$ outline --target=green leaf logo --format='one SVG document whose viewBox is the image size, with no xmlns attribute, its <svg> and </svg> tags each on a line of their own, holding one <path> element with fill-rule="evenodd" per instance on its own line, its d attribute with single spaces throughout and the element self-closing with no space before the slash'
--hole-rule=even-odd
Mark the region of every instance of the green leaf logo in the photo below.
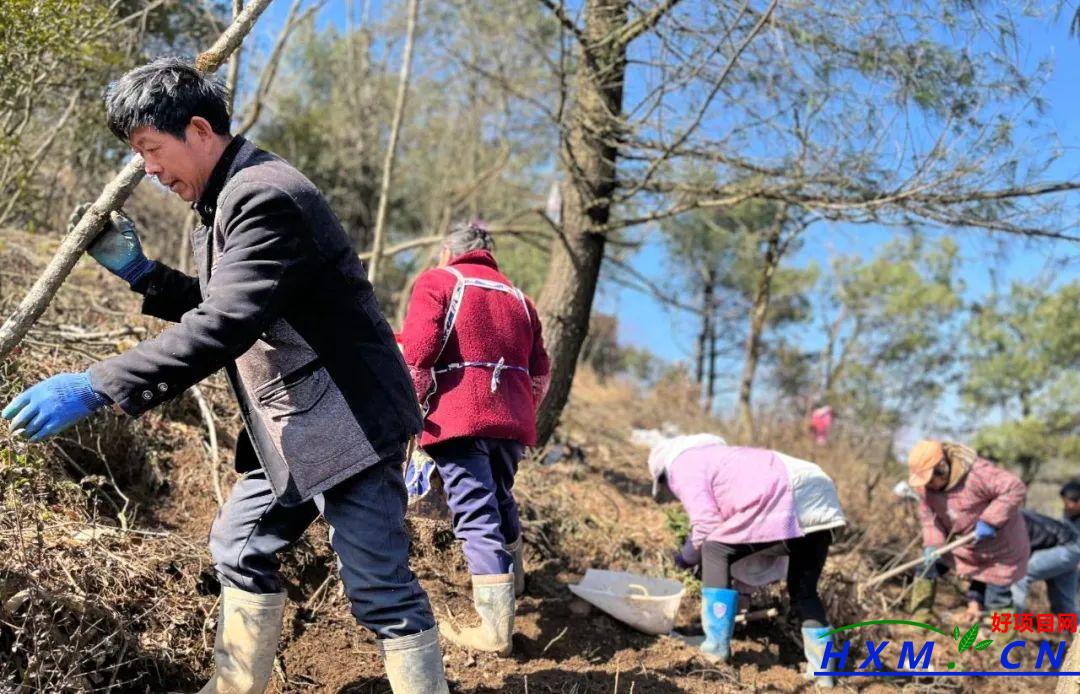
<svg viewBox="0 0 1080 694">
<path fill-rule="evenodd" d="M 975 651 L 980 651 L 984 650 L 990 646 L 994 642 L 990 639 L 985 639 L 987 640 L 980 641 L 974 648 Z"/>
<path fill-rule="evenodd" d="M 960 636 L 960 630 L 959 626 L 954 626 L 953 635 L 954 640 L 959 640 Z"/>
<path fill-rule="evenodd" d="M 958 645 L 958 652 L 962 653 L 970 648 L 974 645 L 978 635 L 978 622 L 975 622 L 959 640 Z M 954 630 L 954 634 L 960 630 L 957 626 Z"/>
</svg>

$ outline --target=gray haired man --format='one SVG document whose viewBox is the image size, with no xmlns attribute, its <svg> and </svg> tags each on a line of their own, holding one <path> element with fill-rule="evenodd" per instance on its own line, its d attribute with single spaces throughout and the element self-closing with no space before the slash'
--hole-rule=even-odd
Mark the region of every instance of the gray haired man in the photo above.
<svg viewBox="0 0 1080 694">
<path fill-rule="evenodd" d="M 210 538 L 211 553 L 223 587 L 215 651 L 215 674 L 201 692 L 256 693 L 267 687 L 282 626 L 286 594 L 277 554 L 297 540 L 321 513 L 331 527 L 330 539 L 356 620 L 376 633 L 392 689 L 397 694 L 447 692 L 435 621 L 426 595 L 408 566 L 409 541 L 404 525 L 406 496 L 401 469 L 406 441 L 420 430 L 421 420 L 407 370 L 364 272 L 336 216 L 315 186 L 289 164 L 230 133 L 224 88 L 178 59 L 161 59 L 130 72 L 110 86 L 106 98 L 109 128 L 144 158 L 146 173 L 193 206 L 202 221 L 191 235 L 198 277 L 191 277 L 145 257 L 131 222 L 116 215 L 88 251 L 144 297 L 143 312 L 177 323 L 122 355 L 93 364 L 86 373 L 54 375 L 20 394 L 2 414 L 34 441 L 56 433 L 111 402 L 133 417 L 168 400 L 223 367 L 238 399 L 244 427 L 237 441 L 236 466 L 243 473 L 214 522 Z"/>
</svg>

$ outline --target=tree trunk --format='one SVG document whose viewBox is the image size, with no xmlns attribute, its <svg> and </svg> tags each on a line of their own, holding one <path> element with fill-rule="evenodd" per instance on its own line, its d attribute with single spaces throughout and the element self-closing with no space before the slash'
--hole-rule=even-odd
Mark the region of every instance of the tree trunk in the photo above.
<svg viewBox="0 0 1080 694">
<path fill-rule="evenodd" d="M 709 302 L 708 311 L 712 317 L 708 337 L 707 378 L 705 390 L 705 405 L 704 410 L 707 415 L 712 413 L 716 389 L 716 363 L 718 335 L 717 324 L 715 317 L 716 310 L 715 301 L 715 273 L 710 270 L 709 281 Z"/>
<path fill-rule="evenodd" d="M 702 301 L 701 329 L 697 338 L 696 355 L 695 383 L 699 386 L 703 386 L 706 372 L 705 365 L 709 338 L 712 332 L 711 322 L 712 316 L 710 310 L 711 303 L 710 299 L 712 290 L 711 284 L 707 280 L 703 282 Z"/>
<path fill-rule="evenodd" d="M 744 352 L 744 368 L 740 383 L 739 394 L 739 409 L 740 421 L 744 434 L 752 439 L 755 433 L 752 406 L 752 387 L 759 359 L 763 333 L 771 296 L 771 284 L 781 257 L 780 237 L 783 224 L 782 216 L 770 228 L 767 236 L 763 263 L 751 310 L 749 331 Z"/>
<path fill-rule="evenodd" d="M 419 0 L 409 0 L 408 15 L 405 43 L 388 147 L 384 163 L 380 195 L 374 229 L 372 254 L 369 270 L 369 279 L 373 285 L 377 282 L 385 236 L 385 222 L 397 143 L 403 118 L 411 68 L 411 60 L 414 43 L 418 12 Z"/>
<path fill-rule="evenodd" d="M 582 53 L 575 78 L 577 97 L 568 116 L 561 160 L 568 180 L 565 192 L 562 234 L 553 241 L 550 265 L 539 303 L 551 365 L 550 389 L 538 413 L 538 438 L 541 445 L 549 438 L 568 399 L 580 349 L 588 329 L 590 313 L 604 253 L 606 240 L 603 229 L 610 217 L 612 195 L 616 186 L 616 165 L 621 124 L 623 89 L 626 67 L 626 43 L 614 37 L 627 23 L 629 0 L 587 0 L 583 12 L 585 22 Z"/>
</svg>

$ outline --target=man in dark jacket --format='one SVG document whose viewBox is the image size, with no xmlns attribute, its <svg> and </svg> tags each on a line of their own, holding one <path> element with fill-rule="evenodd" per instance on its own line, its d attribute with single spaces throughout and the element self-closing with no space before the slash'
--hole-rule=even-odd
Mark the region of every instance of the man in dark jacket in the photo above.
<svg viewBox="0 0 1080 694">
<path fill-rule="evenodd" d="M 1080 533 L 1080 480 L 1074 479 L 1062 486 L 1060 493 L 1063 505 L 1063 519 L 1066 522 Z"/>
<path fill-rule="evenodd" d="M 987 586 L 986 602 L 987 608 L 998 609 L 1007 606 L 1011 602 L 1013 609 L 1022 612 L 1028 609 L 1028 596 L 1032 583 L 1045 580 L 1052 613 L 1060 614 L 1076 613 L 1076 597 L 1078 578 L 1077 566 L 1080 561 L 1080 535 L 1070 524 L 1024 508 L 1022 512 L 1027 529 L 1031 548 L 1026 574 L 1009 588 Z"/>
<path fill-rule="evenodd" d="M 230 133 L 224 88 L 179 59 L 162 59 L 128 73 L 109 87 L 106 103 L 110 128 L 144 158 L 145 171 L 194 207 L 202 223 L 192 234 L 197 279 L 145 258 L 131 221 L 116 215 L 88 252 L 145 297 L 143 312 L 178 323 L 124 354 L 93 364 L 86 373 L 55 375 L 20 394 L 2 414 L 34 441 L 59 432 L 109 403 L 137 417 L 223 367 L 235 392 L 245 427 L 237 440 L 236 469 L 244 473 L 214 521 L 210 539 L 211 552 L 223 587 L 215 653 L 216 673 L 201 692 L 262 692 L 270 679 L 286 599 L 277 557 L 321 514 L 331 526 L 330 538 L 356 619 L 377 634 L 391 684 L 395 693 L 447 692 L 434 618 L 427 597 L 408 565 L 408 539 L 403 520 L 406 498 L 401 469 L 405 444 L 422 426 L 409 375 L 361 265 L 339 222 L 320 192 L 291 165 Z"/>
</svg>

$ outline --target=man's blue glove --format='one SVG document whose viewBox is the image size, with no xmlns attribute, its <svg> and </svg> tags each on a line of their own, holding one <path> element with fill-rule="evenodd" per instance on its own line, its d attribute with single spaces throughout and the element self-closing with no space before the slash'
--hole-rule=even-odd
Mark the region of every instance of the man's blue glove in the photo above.
<svg viewBox="0 0 1080 694">
<path fill-rule="evenodd" d="M 11 421 L 11 430 L 28 437 L 35 442 L 59 432 L 87 417 L 96 410 L 108 404 L 109 400 L 92 389 L 88 373 L 60 373 L 42 381 L 23 392 L 4 408 L 0 416 Z"/>
<path fill-rule="evenodd" d="M 115 275 L 133 285 L 153 269 L 156 263 L 145 257 L 134 223 L 123 212 L 113 211 L 100 233 L 88 246 L 87 251 L 96 261 Z M 90 207 L 91 203 L 84 203 L 75 208 L 68 222 L 68 232 L 72 230 Z"/>
<path fill-rule="evenodd" d="M 997 533 L 997 529 L 991 525 L 982 520 L 978 520 L 975 527 L 975 539 L 977 543 L 987 539 L 994 538 Z"/>
</svg>

